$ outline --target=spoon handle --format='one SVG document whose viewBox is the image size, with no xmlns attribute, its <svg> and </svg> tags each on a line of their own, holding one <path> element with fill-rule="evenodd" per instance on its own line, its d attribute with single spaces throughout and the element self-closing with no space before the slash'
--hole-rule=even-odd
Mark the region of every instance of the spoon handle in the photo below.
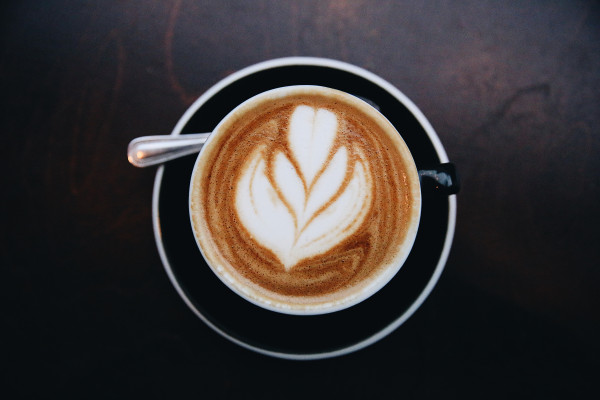
<svg viewBox="0 0 600 400">
<path fill-rule="evenodd" d="M 167 161 L 187 155 L 199 152 L 203 145 L 206 141 L 210 133 L 201 133 L 199 134 L 171 135 L 159 135 L 139 137 L 133 140 L 129 143 L 127 153 L 129 162 L 136 167 L 144 167 L 161 164 Z"/>
</svg>

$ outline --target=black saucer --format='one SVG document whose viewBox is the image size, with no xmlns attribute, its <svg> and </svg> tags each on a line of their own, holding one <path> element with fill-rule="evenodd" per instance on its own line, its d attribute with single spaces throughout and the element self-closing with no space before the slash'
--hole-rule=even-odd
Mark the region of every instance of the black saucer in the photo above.
<svg viewBox="0 0 600 400">
<path fill-rule="evenodd" d="M 433 288 L 444 267 L 454 232 L 455 198 L 437 191 L 434 186 L 422 185 L 422 214 L 418 234 L 411 254 L 396 276 L 380 291 L 360 304 L 339 312 L 315 316 L 291 316 L 265 310 L 244 300 L 224 285 L 206 264 L 195 242 L 189 221 L 188 202 L 189 183 L 196 156 L 192 155 L 169 163 L 159 168 L 155 182 L 153 207 L 156 241 L 167 272 L 174 285 L 188 306 L 206 323 L 216 331 L 237 344 L 262 353 L 285 358 L 306 359 L 328 357 L 347 353 L 364 347 L 387 335 L 403 323 L 421 304 Z M 397 128 L 410 148 L 418 168 L 430 168 L 448 161 L 436 134 L 413 104 L 388 84 L 371 74 L 343 63 L 319 59 L 294 59 L 278 60 L 241 71 L 219 83 L 198 100 L 182 118 L 174 132 L 182 134 L 211 131 L 230 110 L 251 96 L 276 87 L 301 84 L 311 84 L 332 87 L 364 98 L 376 104 L 380 110 Z"/>
</svg>

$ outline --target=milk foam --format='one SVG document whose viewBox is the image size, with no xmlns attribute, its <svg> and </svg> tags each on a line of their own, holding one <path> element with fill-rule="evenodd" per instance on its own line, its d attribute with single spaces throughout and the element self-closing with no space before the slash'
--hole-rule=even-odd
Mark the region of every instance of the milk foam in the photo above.
<svg viewBox="0 0 600 400">
<path fill-rule="evenodd" d="M 358 147 L 335 146 L 340 126 L 335 114 L 327 110 L 303 105 L 296 107 L 290 119 L 287 134 L 287 143 L 292 158 L 279 150 L 269 162 L 265 146 L 257 147 L 243 167 L 241 177 L 237 184 L 235 196 L 235 208 L 242 224 L 256 242 L 273 252 L 288 271 L 302 260 L 324 253 L 354 234 L 368 213 L 372 202 L 372 179 L 366 158 Z"/>
</svg>

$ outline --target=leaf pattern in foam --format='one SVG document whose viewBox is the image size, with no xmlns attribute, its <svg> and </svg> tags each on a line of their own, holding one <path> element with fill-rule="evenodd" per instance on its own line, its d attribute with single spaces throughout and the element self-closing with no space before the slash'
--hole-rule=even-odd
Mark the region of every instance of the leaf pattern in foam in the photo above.
<svg viewBox="0 0 600 400">
<path fill-rule="evenodd" d="M 337 134 L 337 117 L 331 112 L 324 109 L 315 110 L 314 108 L 307 106 L 298 106 L 294 111 L 290 119 L 288 138 L 288 142 L 292 152 L 299 166 L 305 181 L 307 187 L 310 187 L 315 177 L 322 167 L 328 158 Z"/>
<path fill-rule="evenodd" d="M 356 148 L 357 159 L 349 182 L 342 193 L 334 199 L 344 181 L 348 170 L 349 150 L 342 145 L 327 164 L 328 150 L 319 168 L 310 167 L 314 173 L 311 179 L 326 165 L 319 178 L 311 188 L 308 197 L 301 179 L 292 163 L 283 152 L 276 153 L 273 162 L 275 189 L 266 175 L 266 164 L 263 148 L 254 152 L 246 165 L 237 187 L 236 196 L 236 209 L 242 223 L 257 242 L 272 251 L 284 266 L 288 270 L 302 260 L 325 252 L 353 234 L 363 221 L 370 208 L 371 197 L 370 173 L 363 154 Z M 309 124 L 303 126 L 308 129 L 305 134 L 322 131 Z M 333 137 L 328 139 L 329 147 L 333 145 L 335 138 L 335 131 Z M 309 153 L 295 152 L 295 157 Z M 318 117 L 319 111 L 311 113 Z M 293 135 L 288 135 L 290 141 Z"/>
</svg>

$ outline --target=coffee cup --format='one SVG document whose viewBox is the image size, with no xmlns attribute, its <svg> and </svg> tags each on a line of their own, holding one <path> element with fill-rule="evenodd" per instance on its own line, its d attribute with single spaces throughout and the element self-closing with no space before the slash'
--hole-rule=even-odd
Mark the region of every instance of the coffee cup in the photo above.
<svg viewBox="0 0 600 400">
<path fill-rule="evenodd" d="M 325 314 L 342 310 L 364 301 L 385 286 L 399 271 L 410 252 L 418 230 L 421 210 L 420 176 L 410 150 L 395 127 L 373 106 L 352 94 L 322 86 L 300 85 L 275 88 L 251 97 L 228 113 L 214 129 L 197 157 L 191 178 L 189 199 L 190 219 L 197 245 L 207 264 L 222 282 L 241 297 L 265 309 L 286 314 L 303 315 Z"/>
<path fill-rule="evenodd" d="M 360 67 L 335 60 L 310 57 L 290 57 L 265 61 L 234 72 L 206 90 L 187 110 L 178 121 L 170 135 L 174 138 L 193 138 L 197 132 L 212 132 L 231 110 L 254 95 L 276 88 L 294 85 L 318 85 L 337 89 L 364 99 L 382 113 L 396 128 L 406 143 L 417 166 L 421 185 L 421 212 L 417 235 L 408 257 L 394 277 L 380 289 L 363 301 L 338 311 L 300 317 L 283 312 L 273 312 L 262 306 L 257 306 L 236 293 L 215 274 L 199 250 L 190 221 L 190 182 L 197 155 L 189 155 L 168 162 L 157 169 L 152 199 L 152 219 L 157 248 L 166 273 L 178 294 L 193 313 L 211 329 L 232 343 L 262 354 L 287 359 L 321 359 L 343 355 L 372 345 L 401 327 L 428 299 L 442 275 L 451 250 L 456 224 L 458 183 L 455 171 L 440 139 L 426 117 L 409 98 L 384 79 Z"/>
</svg>

